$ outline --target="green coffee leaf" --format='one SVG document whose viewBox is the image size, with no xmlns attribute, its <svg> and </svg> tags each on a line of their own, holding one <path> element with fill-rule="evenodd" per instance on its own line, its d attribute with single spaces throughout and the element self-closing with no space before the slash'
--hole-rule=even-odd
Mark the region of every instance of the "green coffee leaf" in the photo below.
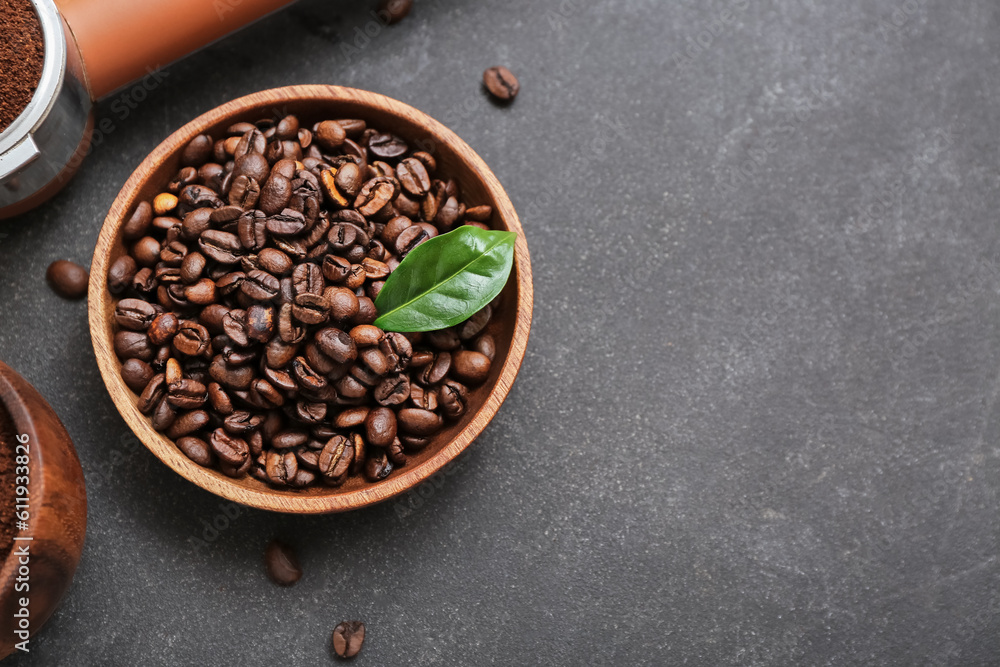
<svg viewBox="0 0 1000 667">
<path fill-rule="evenodd" d="M 379 316 L 374 325 L 386 331 L 411 332 L 438 330 L 463 322 L 495 298 L 507 282 L 513 263 L 516 234 L 512 232 L 483 230 L 472 225 L 463 225 L 452 231 L 426 241 L 407 254 L 386 281 L 375 302 Z"/>
</svg>

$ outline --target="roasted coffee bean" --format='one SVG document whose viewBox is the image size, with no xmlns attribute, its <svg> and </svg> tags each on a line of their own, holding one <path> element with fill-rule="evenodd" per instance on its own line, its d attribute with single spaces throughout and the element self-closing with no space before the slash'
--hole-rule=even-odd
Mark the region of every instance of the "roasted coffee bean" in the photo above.
<svg viewBox="0 0 1000 667">
<path fill-rule="evenodd" d="M 465 219 L 469 221 L 488 222 L 492 216 L 492 207 L 488 205 L 482 205 L 473 207 L 467 208 L 465 212 Z"/>
<path fill-rule="evenodd" d="M 332 634 L 331 642 L 334 651 L 337 656 L 341 658 L 353 658 L 360 652 L 365 638 L 365 626 L 363 622 L 359 621 L 344 621 L 336 626 Z"/>
<path fill-rule="evenodd" d="M 271 440 L 271 445 L 276 448 L 281 449 L 289 449 L 303 445 L 309 440 L 309 434 L 303 431 L 284 431 L 275 435 Z"/>
<path fill-rule="evenodd" d="M 279 294 L 280 288 L 280 281 L 274 276 L 260 269 L 248 272 L 245 279 L 240 286 L 241 292 L 251 299 L 257 301 L 268 301 L 274 298 Z"/>
<path fill-rule="evenodd" d="M 503 66 L 497 66 L 486 69 L 483 75 L 483 81 L 486 88 L 493 97 L 502 102 L 510 102 L 515 98 L 519 91 L 519 82 L 509 69 Z"/>
<path fill-rule="evenodd" d="M 296 265 L 292 273 L 292 281 L 293 291 L 295 295 L 309 293 L 318 295 L 322 294 L 325 288 L 325 282 L 323 273 L 318 265 L 311 263 L 305 263 Z"/>
<path fill-rule="evenodd" d="M 234 390 L 245 390 L 249 389 L 254 378 L 255 372 L 253 368 L 249 366 L 233 366 L 227 363 L 222 355 L 214 357 L 209 367 L 209 376 L 224 387 Z"/>
<path fill-rule="evenodd" d="M 453 419 L 461 416 L 466 412 L 468 397 L 468 391 L 466 387 L 458 382 L 448 379 L 443 382 L 439 389 L 439 393 L 442 411 L 445 416 Z"/>
<path fill-rule="evenodd" d="M 209 443 L 212 451 L 222 462 L 232 466 L 241 466 L 250 456 L 250 449 L 246 441 L 239 437 L 235 437 L 222 428 L 217 428 L 210 434 Z"/>
<path fill-rule="evenodd" d="M 354 202 L 354 207 L 363 215 L 367 217 L 375 215 L 388 206 L 396 194 L 396 189 L 391 179 L 384 177 L 377 177 L 365 183 Z"/>
<path fill-rule="evenodd" d="M 473 349 L 483 354 L 492 361 L 495 358 L 496 346 L 494 338 L 488 334 L 483 334 L 473 342 Z"/>
<path fill-rule="evenodd" d="M 211 337 L 206 328 L 194 321 L 182 320 L 179 324 L 178 332 L 172 339 L 174 349 L 180 354 L 192 357 L 204 354 L 209 348 Z"/>
<path fill-rule="evenodd" d="M 266 351 L 266 363 L 271 368 L 282 368 L 288 365 L 297 356 L 298 350 L 298 345 L 286 343 L 280 336 L 275 337 L 268 343 Z M 280 328 L 280 315 L 279 317 L 279 330 Z"/>
<path fill-rule="evenodd" d="M 380 378 L 388 372 L 389 368 L 388 362 L 384 354 L 377 347 L 370 347 L 359 351 L 358 359 L 354 366 L 350 370 L 351 375 L 368 387 L 374 387 L 380 380 Z"/>
<path fill-rule="evenodd" d="M 267 343 L 272 337 L 277 329 L 277 318 L 273 306 L 256 304 L 252 304 L 246 311 L 246 327 L 247 337 L 251 340 L 260 343 Z"/>
<path fill-rule="evenodd" d="M 276 584 L 283 586 L 290 586 L 296 583 L 302 576 L 302 570 L 294 551 L 286 544 L 273 539 L 267 546 L 265 552 L 265 567 L 268 577 Z"/>
<path fill-rule="evenodd" d="M 207 386 L 207 393 L 208 399 L 214 411 L 218 414 L 224 417 L 229 416 L 234 411 L 231 399 L 219 383 L 213 382 Z"/>
<path fill-rule="evenodd" d="M 148 385 L 155 373 L 151 366 L 147 363 L 139 359 L 127 359 L 122 365 L 120 372 L 122 378 L 126 385 L 135 393 L 141 393 Z"/>
<path fill-rule="evenodd" d="M 328 412 L 327 404 L 320 402 L 310 402 L 301 400 L 296 402 L 295 407 L 295 417 L 300 421 L 310 424 L 321 424 L 326 417 Z"/>
<path fill-rule="evenodd" d="M 426 332 L 427 342 L 436 349 L 448 351 L 455 350 L 461 347 L 461 341 L 455 328 L 442 329 L 444 330 Z"/>
<path fill-rule="evenodd" d="M 432 435 L 440 429 L 443 423 L 442 418 L 437 414 L 433 412 L 416 408 L 403 408 L 397 412 L 398 426 L 406 433 L 421 436 L 427 436 Z"/>
<path fill-rule="evenodd" d="M 88 270 L 77 264 L 66 260 L 58 260 L 49 265 L 46 274 L 46 279 L 53 291 L 63 298 L 74 300 L 79 299 L 86 295 L 89 278 Z"/>
<path fill-rule="evenodd" d="M 210 135 L 202 134 L 197 136 L 188 143 L 181 154 L 181 164 L 185 166 L 199 167 L 210 159 L 212 155 L 214 143 Z"/>
<path fill-rule="evenodd" d="M 189 209 L 193 209 L 205 207 L 212 208 L 218 208 L 222 206 L 223 202 L 213 190 L 207 187 L 200 185 L 188 185 L 182 189 L 179 199 L 181 203 Z M 165 213 L 157 212 L 158 215 L 165 215 Z M 156 210 L 155 200 L 154 202 L 154 210 Z"/>
<path fill-rule="evenodd" d="M 349 333 L 350 336 L 358 348 L 375 346 L 379 345 L 385 334 L 381 329 L 371 325 L 360 325 L 352 328 Z"/>
<path fill-rule="evenodd" d="M 290 274 L 293 269 L 293 263 L 290 257 L 285 253 L 279 250 L 272 248 L 264 248 L 257 254 L 257 261 L 260 268 L 276 276 L 284 276 Z"/>
<path fill-rule="evenodd" d="M 391 25 L 400 21 L 408 15 L 412 8 L 413 4 L 413 0 L 380 0 L 377 16 L 387 24 Z"/>
<path fill-rule="evenodd" d="M 208 278 L 204 278 L 184 288 L 184 296 L 186 300 L 195 305 L 205 306 L 216 302 L 216 286 L 215 282 Z"/>
<path fill-rule="evenodd" d="M 233 309 L 226 313 L 222 320 L 223 331 L 234 344 L 241 346 L 249 346 L 251 339 L 247 319 L 247 311 L 240 309 Z"/>
<path fill-rule="evenodd" d="M 259 428 L 264 422 L 264 417 L 259 414 L 255 414 L 244 410 L 234 412 L 226 417 L 223 423 L 223 427 L 224 431 L 237 436 L 246 435 Z"/>
<path fill-rule="evenodd" d="M 326 379 L 315 371 L 308 363 L 307 360 L 300 356 L 295 358 L 292 363 L 292 374 L 301 388 L 305 390 L 318 391 L 325 387 L 327 383 Z"/>
<path fill-rule="evenodd" d="M 350 440 L 342 435 L 336 435 L 327 441 L 319 455 L 318 468 L 324 482 L 330 485 L 339 485 L 346 479 L 355 456 L 355 450 Z"/>
<path fill-rule="evenodd" d="M 381 481 L 390 475 L 393 469 L 393 464 L 389 461 L 385 451 L 382 449 L 375 449 L 369 456 L 365 465 L 365 476 L 371 482 Z"/>
<path fill-rule="evenodd" d="M 300 343 L 305 337 L 306 331 L 293 316 L 293 305 L 290 303 L 284 303 L 281 307 L 279 313 L 278 330 L 280 338 L 284 343 L 291 345 Z"/>
<path fill-rule="evenodd" d="M 452 365 L 452 355 L 448 352 L 439 352 L 435 356 L 433 361 L 422 368 L 415 379 L 425 385 L 434 385 L 443 381 L 451 369 Z"/>
<path fill-rule="evenodd" d="M 408 377 L 406 375 L 398 374 L 384 377 L 374 390 L 373 397 L 378 404 L 384 406 L 393 406 L 402 404 L 410 397 L 411 387 Z"/>
<path fill-rule="evenodd" d="M 230 188 L 228 200 L 230 205 L 239 207 L 244 210 L 249 210 L 254 208 L 258 201 L 261 195 L 261 188 L 259 183 L 252 177 L 245 175 L 239 175 L 234 178 Z"/>
<path fill-rule="evenodd" d="M 124 241 L 135 241 L 145 236 L 148 232 L 152 221 L 153 215 L 152 207 L 149 202 L 143 201 L 136 208 L 132 215 L 122 228 L 122 236 Z"/>
<path fill-rule="evenodd" d="M 371 409 L 363 406 L 359 406 L 346 409 L 340 412 L 334 421 L 334 426 L 339 429 L 351 430 L 362 426 Z"/>
<path fill-rule="evenodd" d="M 187 254 L 181 264 L 180 268 L 179 277 L 184 283 L 191 284 L 195 283 L 202 277 L 207 265 L 207 259 L 199 252 L 195 251 Z"/>
<path fill-rule="evenodd" d="M 386 160 L 398 158 L 404 155 L 408 150 L 407 144 L 398 136 L 388 133 L 376 133 L 370 140 L 368 144 L 368 150 L 374 155 L 381 159 Z"/>
<path fill-rule="evenodd" d="M 159 260 L 159 256 L 161 249 L 161 243 L 151 236 L 146 236 L 137 241 L 132 247 L 131 254 L 138 265 L 148 267 L 154 266 Z"/>
<path fill-rule="evenodd" d="M 113 345 L 117 356 L 122 360 L 135 358 L 148 362 L 152 361 L 155 353 L 147 335 L 142 332 L 120 330 L 115 335 Z"/>
<path fill-rule="evenodd" d="M 136 262 L 130 255 L 123 255 L 116 260 L 111 266 L 108 273 L 108 289 L 113 294 L 119 294 L 129 287 L 135 276 L 138 269 Z"/>
<path fill-rule="evenodd" d="M 144 414 L 150 414 L 166 395 L 167 387 L 164 373 L 159 373 L 151 378 L 138 398 L 137 407 Z"/>
<path fill-rule="evenodd" d="M 259 208 L 269 215 L 274 215 L 281 212 L 287 207 L 292 195 L 292 188 L 291 181 L 287 178 L 278 173 L 272 173 L 260 191 Z"/>
<path fill-rule="evenodd" d="M 349 363 L 355 360 L 357 356 L 357 348 L 354 339 L 349 335 L 340 329 L 330 327 L 320 330 L 315 334 L 316 344 L 323 353 L 339 364 Z"/>
<path fill-rule="evenodd" d="M 370 411 L 364 422 L 366 439 L 369 444 L 378 447 L 388 447 L 396 437 L 397 423 L 395 413 L 387 407 L 380 407 Z"/>
<path fill-rule="evenodd" d="M 294 452 L 280 452 L 276 450 L 272 450 L 267 454 L 266 465 L 266 470 L 269 481 L 274 484 L 279 485 L 287 484 L 296 477 L 298 470 L 298 462 Z"/>
<path fill-rule="evenodd" d="M 480 352 L 468 350 L 458 350 L 454 354 L 450 372 L 457 380 L 470 384 L 477 385 L 482 383 L 488 378 L 491 365 L 490 359 Z"/>
<path fill-rule="evenodd" d="M 410 385 L 410 392 L 409 399 L 413 406 L 424 410 L 433 411 L 437 410 L 439 396 L 438 389 L 433 387 L 425 387 L 415 383 Z"/>
<path fill-rule="evenodd" d="M 359 307 L 358 297 L 349 289 L 334 287 L 327 289 L 323 294 L 329 308 L 330 315 L 333 319 L 341 321 L 347 320 L 357 314 Z"/>
<path fill-rule="evenodd" d="M 174 440 L 184 436 L 190 435 L 205 428 L 208 424 L 210 420 L 208 413 L 203 410 L 194 410 L 189 412 L 185 412 L 176 417 L 172 425 L 166 432 L 167 437 Z"/>
<path fill-rule="evenodd" d="M 356 325 L 373 323 L 378 318 L 378 313 L 371 298 L 366 297 L 358 297 L 358 301 L 359 305 L 357 313 L 349 320 L 350 324 Z"/>
<path fill-rule="evenodd" d="M 396 177 L 405 191 L 415 197 L 421 197 L 425 195 L 431 187 L 430 178 L 424 165 L 421 161 L 412 157 L 402 160 L 397 166 L 395 172 Z"/>
<path fill-rule="evenodd" d="M 235 264 L 239 262 L 242 254 L 242 247 L 238 238 L 230 233 L 211 229 L 204 232 L 199 239 L 199 249 L 207 257 L 221 264 Z"/>
<path fill-rule="evenodd" d="M 123 299 L 117 303 L 114 312 L 114 317 L 117 324 L 123 328 L 135 331 L 146 331 L 158 313 L 152 304 L 140 299 Z"/>
<path fill-rule="evenodd" d="M 394 247 L 398 255 L 402 257 L 430 238 L 430 236 L 424 228 L 418 225 L 412 225 L 400 232 L 395 241 Z"/>
<path fill-rule="evenodd" d="M 303 213 L 285 207 L 281 212 L 270 216 L 266 219 L 266 227 L 267 231 L 276 236 L 293 236 L 302 233 L 306 227 L 306 221 Z"/>
<path fill-rule="evenodd" d="M 329 319 L 330 313 L 329 305 L 325 297 L 321 295 L 307 292 L 299 295 L 294 298 L 292 306 L 292 314 L 298 321 L 308 325 L 316 325 L 324 323 Z"/>
<path fill-rule="evenodd" d="M 188 410 L 196 409 L 202 407 L 207 400 L 207 389 L 205 385 L 192 379 L 183 379 L 168 386 L 168 390 L 167 399 L 171 405 L 179 409 Z"/>
<path fill-rule="evenodd" d="M 389 363 L 389 371 L 401 372 L 407 369 L 410 363 L 413 351 L 411 343 L 403 334 L 396 332 L 386 332 L 379 344 L 381 350 Z"/>
<path fill-rule="evenodd" d="M 196 463 L 203 466 L 210 466 L 214 461 L 214 456 L 212 451 L 208 444 L 203 440 L 199 438 L 190 436 L 185 436 L 177 440 L 177 446 L 186 456 Z"/>
<path fill-rule="evenodd" d="M 159 402 L 153 410 L 150 416 L 150 422 L 154 429 L 158 431 L 165 431 L 171 428 L 175 423 L 177 415 L 175 409 L 164 399 Z"/>
</svg>

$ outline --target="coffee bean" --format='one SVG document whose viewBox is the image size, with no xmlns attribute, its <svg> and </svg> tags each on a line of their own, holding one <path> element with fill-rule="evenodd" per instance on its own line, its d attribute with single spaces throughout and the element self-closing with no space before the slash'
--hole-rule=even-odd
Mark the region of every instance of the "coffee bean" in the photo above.
<svg viewBox="0 0 1000 667">
<path fill-rule="evenodd" d="M 208 424 L 210 420 L 208 413 L 203 410 L 195 410 L 179 415 L 166 432 L 166 436 L 172 440 L 176 440 L 181 437 L 193 434 L 197 431 L 204 429 Z"/>
<path fill-rule="evenodd" d="M 134 241 L 140 239 L 148 233 L 153 216 L 153 212 L 152 207 L 149 202 L 144 201 L 139 203 L 132 215 L 122 228 L 122 236 L 124 241 Z"/>
<path fill-rule="evenodd" d="M 116 323 L 123 328 L 135 331 L 146 331 L 158 313 L 152 304 L 140 299 L 123 299 L 115 305 L 114 316 Z"/>
<path fill-rule="evenodd" d="M 181 354 L 191 357 L 202 355 L 208 350 L 211 339 L 211 337 L 206 328 L 194 321 L 186 320 L 182 320 L 179 324 L 178 332 L 174 337 L 172 341 L 174 349 Z"/>
<path fill-rule="evenodd" d="M 345 480 L 355 456 L 355 448 L 349 439 L 342 435 L 335 435 L 326 443 L 321 452 L 318 461 L 318 468 L 326 485 L 339 485 Z"/>
<path fill-rule="evenodd" d="M 89 279 L 89 275 L 86 269 L 72 262 L 65 260 L 58 260 L 49 265 L 46 274 L 46 278 L 51 288 L 61 297 L 72 300 L 80 299 L 86 295 Z"/>
<path fill-rule="evenodd" d="M 427 436 L 432 435 L 440 429 L 443 423 L 441 417 L 437 414 L 428 410 L 424 410 L 416 408 L 404 408 L 398 411 L 397 416 L 399 426 L 405 433 L 421 436 Z"/>
<path fill-rule="evenodd" d="M 413 0 L 380 0 L 378 11 L 378 16 L 389 25 L 395 24 L 400 21 L 408 15 L 412 8 Z"/>
<path fill-rule="evenodd" d="M 491 361 L 487 356 L 477 351 L 465 350 L 459 350 L 454 353 L 451 374 L 460 381 L 476 385 L 485 381 L 489 375 Z"/>
<path fill-rule="evenodd" d="M 341 658 L 353 658 L 360 652 L 365 638 L 365 633 L 366 629 L 364 623 L 359 621 L 346 621 L 337 625 L 334 630 L 332 636 L 332 643 L 333 649 L 337 656 Z"/>
<path fill-rule="evenodd" d="M 296 583 L 302 576 L 302 571 L 294 551 L 286 544 L 273 539 L 267 546 L 265 552 L 265 566 L 268 577 L 275 583 L 282 586 L 290 586 Z"/>
<path fill-rule="evenodd" d="M 268 301 L 277 296 L 280 290 L 280 282 L 276 277 L 260 269 L 248 272 L 240 287 L 242 293 L 251 299 L 257 301 Z"/>
<path fill-rule="evenodd" d="M 330 308 L 325 296 L 308 292 L 299 295 L 294 298 L 292 306 L 292 315 L 300 322 L 307 325 L 317 325 L 326 322 L 330 316 Z"/>
<path fill-rule="evenodd" d="M 483 77 L 483 81 L 486 88 L 496 99 L 502 102 L 510 102 L 515 98 L 519 91 L 519 83 L 515 76 L 505 66 L 496 66 L 485 70 Z"/>
<path fill-rule="evenodd" d="M 387 407 L 380 407 L 370 411 L 365 420 L 365 431 L 367 442 L 372 445 L 378 447 L 387 447 L 396 436 L 397 424 L 395 413 Z"/>
<path fill-rule="evenodd" d="M 318 331 L 315 335 L 317 345 L 321 351 L 335 362 L 339 364 L 349 363 L 355 360 L 357 356 L 357 348 L 353 337 L 339 329 L 329 327 Z"/>
<path fill-rule="evenodd" d="M 214 456 L 212 451 L 208 444 L 203 440 L 199 438 L 190 436 L 186 436 L 178 439 L 177 444 L 178 448 L 189 458 L 196 463 L 203 466 L 210 466 L 214 461 Z"/>
<path fill-rule="evenodd" d="M 240 438 L 232 436 L 224 429 L 219 428 L 212 431 L 209 441 L 212 450 L 219 459 L 221 461 L 233 466 L 240 466 L 250 457 L 250 451 L 246 441 Z"/>
<path fill-rule="evenodd" d="M 368 146 L 369 151 L 374 155 L 384 160 L 399 158 L 405 154 L 408 150 L 407 144 L 399 137 L 390 133 L 376 133 L 370 140 Z"/>
<path fill-rule="evenodd" d="M 122 365 L 120 372 L 122 378 L 126 385 L 135 393 L 141 393 L 146 387 L 155 374 L 151 366 L 142 360 L 141 359 L 127 359 Z"/>
<path fill-rule="evenodd" d="M 199 239 L 199 248 L 205 256 L 221 264 L 234 264 L 239 262 L 242 254 L 242 247 L 238 238 L 233 234 L 217 230 L 206 230 Z"/>
<path fill-rule="evenodd" d="M 129 255 L 123 255 L 116 260 L 111 266 L 108 273 L 108 289 L 113 294 L 119 294 L 129 287 L 138 269 L 135 260 Z"/>
<path fill-rule="evenodd" d="M 155 354 L 155 352 L 148 338 L 145 333 L 125 330 L 120 330 L 115 334 L 113 344 L 116 355 L 122 360 L 135 358 L 148 362 L 152 361 Z"/>
<path fill-rule="evenodd" d="M 393 469 L 393 465 L 383 449 L 378 449 L 368 456 L 365 466 L 365 476 L 371 482 L 381 481 L 390 475 Z"/>
</svg>

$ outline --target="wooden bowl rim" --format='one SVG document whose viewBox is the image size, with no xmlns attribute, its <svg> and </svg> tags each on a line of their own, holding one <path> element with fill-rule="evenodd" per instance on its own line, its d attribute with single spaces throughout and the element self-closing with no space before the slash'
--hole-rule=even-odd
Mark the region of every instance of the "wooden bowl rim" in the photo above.
<svg viewBox="0 0 1000 667">
<path fill-rule="evenodd" d="M 530 331 L 533 303 L 530 257 L 525 236 L 514 207 L 495 175 L 476 152 L 456 134 L 426 114 L 402 102 L 377 93 L 333 85 L 297 85 L 266 90 L 233 100 L 206 112 L 174 132 L 152 151 L 131 175 L 116 198 L 100 230 L 92 262 L 88 296 L 89 327 L 100 373 L 117 409 L 141 442 L 157 457 L 185 479 L 218 496 L 258 509 L 299 514 L 318 514 L 353 510 L 387 500 L 418 486 L 466 449 L 490 422 L 508 394 L 522 362 Z M 298 102 L 309 100 L 360 104 L 419 124 L 435 141 L 451 147 L 495 201 L 497 214 L 509 230 L 517 232 L 514 273 L 517 284 L 517 302 L 514 331 L 506 360 L 488 396 L 464 428 L 436 454 L 412 468 L 404 468 L 386 480 L 344 493 L 331 488 L 329 495 L 299 495 L 294 491 L 245 488 L 213 469 L 204 468 L 187 458 L 172 441 L 155 431 L 130 398 L 133 394 L 122 381 L 110 331 L 104 316 L 112 297 L 106 288 L 110 252 L 132 206 L 132 201 L 147 177 L 166 157 L 178 150 L 206 128 L 243 113 L 252 106 Z"/>
<path fill-rule="evenodd" d="M 43 444 L 39 437 L 35 422 L 36 418 L 21 391 L 18 380 L 26 381 L 9 366 L 0 361 L 0 396 L 7 395 L 14 398 L 6 402 L 0 401 L 0 409 L 6 410 L 16 435 L 28 434 L 29 478 L 28 488 L 29 498 L 28 536 L 36 533 L 35 527 L 41 519 L 46 493 L 45 477 L 43 473 L 44 459 L 42 452 Z M 5 598 L 14 593 L 14 575 L 19 565 L 18 557 L 15 553 L 19 544 L 25 541 L 13 540 L 11 549 L 0 568 L 0 598 Z M 9 491 L 14 493 L 18 484 Z M 20 531 L 15 531 L 16 538 Z"/>
</svg>

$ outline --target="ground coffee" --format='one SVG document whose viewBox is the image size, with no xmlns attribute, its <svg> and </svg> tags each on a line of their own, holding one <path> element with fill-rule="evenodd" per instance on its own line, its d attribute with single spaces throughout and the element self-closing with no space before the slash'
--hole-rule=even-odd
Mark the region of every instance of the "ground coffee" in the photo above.
<svg viewBox="0 0 1000 667">
<path fill-rule="evenodd" d="M 6 129 L 20 114 L 29 103 L 40 81 L 44 59 L 44 45 L 41 25 L 33 7 L 28 0 L 0 0 L 0 132 Z"/>
<path fill-rule="evenodd" d="M 4 407 L 0 403 L 0 564 L 4 561 L 12 548 L 15 531 L 15 518 L 14 514 L 15 496 L 15 449 L 18 444 L 14 427 L 9 415 Z"/>
</svg>

